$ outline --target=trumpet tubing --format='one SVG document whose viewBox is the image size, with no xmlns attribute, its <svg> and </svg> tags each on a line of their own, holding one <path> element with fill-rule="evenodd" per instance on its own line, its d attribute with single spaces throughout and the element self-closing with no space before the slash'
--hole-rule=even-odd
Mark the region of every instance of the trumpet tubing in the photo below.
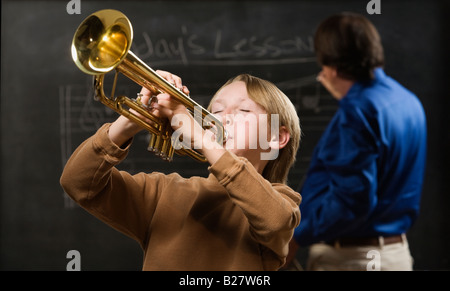
<svg viewBox="0 0 450 291">
<path fill-rule="evenodd" d="M 73 60 L 79 69 L 85 73 L 94 76 L 95 99 L 122 115 L 137 123 L 151 134 L 148 149 L 166 160 L 171 161 L 174 153 L 181 155 L 187 155 L 197 161 L 206 162 L 206 158 L 198 152 L 190 148 L 180 148 L 175 150 L 171 140 L 172 130 L 169 120 L 160 118 L 151 114 L 139 99 L 134 99 L 124 96 L 115 97 L 114 94 L 118 73 L 122 74 L 141 86 L 150 90 L 154 95 L 165 92 L 182 104 L 192 113 L 201 111 L 202 121 L 200 122 L 204 129 L 213 129 L 210 125 L 214 124 L 217 143 L 222 144 L 226 134 L 222 123 L 209 112 L 158 74 L 150 67 L 138 58 L 130 49 L 133 37 L 133 32 L 131 24 L 127 17 L 119 11 L 109 9 L 98 11 L 87 17 L 80 25 L 74 35 L 71 48 Z M 116 71 L 111 96 L 106 96 L 104 92 L 104 75 L 114 70 Z M 140 114 L 135 114 L 131 109 Z"/>
</svg>

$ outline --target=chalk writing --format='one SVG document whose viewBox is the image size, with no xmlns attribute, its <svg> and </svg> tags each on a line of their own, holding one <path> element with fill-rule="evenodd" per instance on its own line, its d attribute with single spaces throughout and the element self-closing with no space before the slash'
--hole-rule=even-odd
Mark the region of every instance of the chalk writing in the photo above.
<svg viewBox="0 0 450 291">
<path fill-rule="evenodd" d="M 233 42 L 224 42 L 223 31 L 219 29 L 214 32 L 213 42 L 194 33 L 188 33 L 187 27 L 183 25 L 180 30 L 181 34 L 175 38 L 170 39 L 166 38 L 152 38 L 148 32 L 143 32 L 141 36 L 135 40 L 136 44 L 131 49 L 143 60 L 151 60 L 153 65 L 179 64 L 188 65 L 225 65 L 229 66 L 248 65 L 289 64 L 315 62 L 315 57 L 312 55 L 313 51 L 313 40 L 312 36 L 301 37 L 296 35 L 286 39 L 280 39 L 274 36 L 259 37 L 252 35 L 242 37 Z"/>
</svg>

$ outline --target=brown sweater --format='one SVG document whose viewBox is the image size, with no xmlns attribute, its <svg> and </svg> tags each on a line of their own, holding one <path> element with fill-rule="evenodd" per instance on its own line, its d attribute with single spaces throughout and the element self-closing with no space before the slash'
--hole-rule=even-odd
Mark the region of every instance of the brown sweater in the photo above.
<svg viewBox="0 0 450 291">
<path fill-rule="evenodd" d="M 277 270 L 284 264 L 288 251 L 288 244 L 300 219 L 299 205 L 301 200 L 300 194 L 283 184 L 271 183 L 263 178 L 246 159 L 238 157 L 228 152 L 209 168 L 210 174 L 207 178 L 200 177 L 184 178 L 175 173 L 167 175 L 155 172 L 149 174 L 143 173 L 131 175 L 114 167 L 126 157 L 130 146 L 123 150 L 112 143 L 108 137 L 109 124 L 104 124 L 97 133 L 79 146 L 66 165 L 61 178 L 61 184 L 68 195 L 89 212 L 109 225 L 139 242 L 144 251 L 143 270 Z"/>
</svg>

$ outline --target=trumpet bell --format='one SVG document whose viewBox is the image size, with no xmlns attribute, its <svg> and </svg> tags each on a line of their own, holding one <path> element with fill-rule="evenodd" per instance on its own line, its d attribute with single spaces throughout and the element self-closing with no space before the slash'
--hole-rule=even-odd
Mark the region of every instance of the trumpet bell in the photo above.
<svg viewBox="0 0 450 291">
<path fill-rule="evenodd" d="M 131 23 L 127 17 L 121 12 L 116 10 L 107 9 L 96 12 L 85 19 L 78 28 L 73 38 L 72 45 L 72 58 L 79 69 L 88 74 L 95 75 L 104 74 L 116 68 L 123 60 L 127 55 L 132 43 L 133 37 L 133 32 Z"/>
</svg>

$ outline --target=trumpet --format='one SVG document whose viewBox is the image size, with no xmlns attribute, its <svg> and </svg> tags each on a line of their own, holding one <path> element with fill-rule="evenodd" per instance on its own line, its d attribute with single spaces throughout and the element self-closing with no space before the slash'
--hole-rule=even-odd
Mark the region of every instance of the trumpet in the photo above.
<svg viewBox="0 0 450 291">
<path fill-rule="evenodd" d="M 130 21 L 121 11 L 108 9 L 95 12 L 86 18 L 79 26 L 74 35 L 71 48 L 72 58 L 79 69 L 86 74 L 93 75 L 94 83 L 94 98 L 113 110 L 135 122 L 150 133 L 150 138 L 148 149 L 165 160 L 172 161 L 174 153 L 181 155 L 186 155 L 200 162 L 207 162 L 206 158 L 201 154 L 188 146 L 180 144 L 176 139 L 171 138 L 173 130 L 168 119 L 162 119 L 150 113 L 145 105 L 141 102 L 139 97 L 134 99 L 124 96 L 114 96 L 118 74 L 121 73 L 139 85 L 148 89 L 155 95 L 165 92 L 185 106 L 203 128 L 214 131 L 217 143 L 222 144 L 227 135 L 222 123 L 209 112 L 188 96 L 158 74 L 134 54 L 130 49 L 133 37 L 133 29 Z M 106 74 L 115 70 L 114 79 L 110 96 L 106 96 L 104 92 L 104 79 Z"/>
</svg>

